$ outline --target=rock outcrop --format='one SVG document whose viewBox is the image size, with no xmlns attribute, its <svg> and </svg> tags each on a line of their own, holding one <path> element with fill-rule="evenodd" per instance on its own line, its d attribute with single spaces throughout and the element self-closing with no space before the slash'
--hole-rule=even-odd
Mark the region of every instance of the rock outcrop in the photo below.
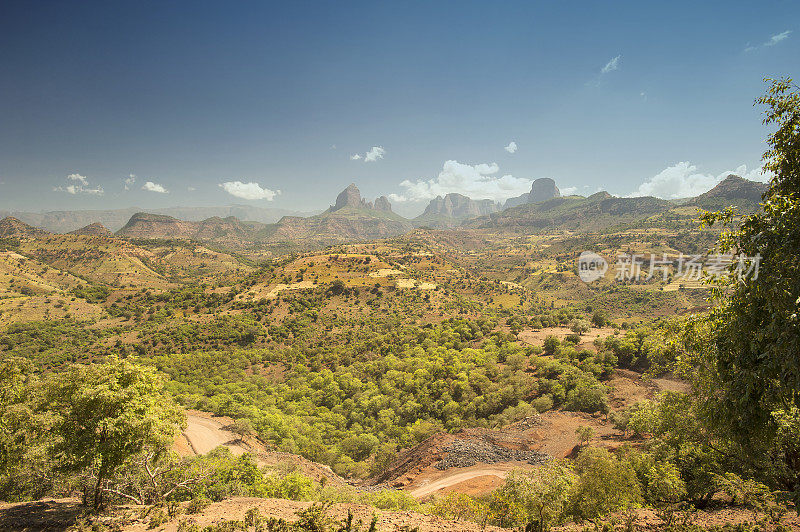
<svg viewBox="0 0 800 532">
<path fill-rule="evenodd" d="M 380 211 L 388 212 L 392 212 L 392 208 L 388 198 L 384 195 L 376 199 L 374 203 L 374 209 Z"/>
<path fill-rule="evenodd" d="M 451 227 L 458 225 L 462 221 L 496 212 L 500 209 L 500 205 L 489 199 L 479 200 L 474 200 L 464 195 L 456 193 L 449 193 L 443 197 L 439 196 L 430 201 L 424 212 L 414 220 L 417 225 L 424 225 L 438 228 Z"/>
<path fill-rule="evenodd" d="M 383 196 L 376 199 L 374 204 L 361 197 L 360 191 L 354 183 L 352 183 L 337 196 L 335 204 L 329 208 L 329 212 L 335 212 L 345 208 L 382 211 L 383 212 L 392 212 L 391 205 L 387 197 Z"/>
<path fill-rule="evenodd" d="M 550 178 L 542 178 L 534 180 L 530 192 L 521 195 L 507 200 L 504 206 L 506 209 L 517 206 L 527 204 L 539 203 L 556 198 L 561 197 L 560 191 L 556 185 L 554 180 Z"/>
</svg>

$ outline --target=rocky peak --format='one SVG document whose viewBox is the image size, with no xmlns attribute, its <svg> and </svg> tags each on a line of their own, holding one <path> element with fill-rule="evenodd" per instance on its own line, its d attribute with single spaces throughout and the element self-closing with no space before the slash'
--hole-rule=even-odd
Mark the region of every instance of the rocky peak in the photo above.
<svg viewBox="0 0 800 532">
<path fill-rule="evenodd" d="M 554 180 L 550 178 L 538 178 L 532 184 L 531 191 L 516 197 L 510 198 L 506 201 L 504 208 L 509 208 L 527 204 L 544 202 L 554 198 L 561 197 L 560 191 L 556 185 Z"/>
<path fill-rule="evenodd" d="M 560 191 L 556 185 L 554 180 L 550 178 L 539 178 L 533 182 L 529 196 L 528 203 L 537 203 L 550 200 L 554 198 L 561 197 Z"/>
<path fill-rule="evenodd" d="M 379 211 L 392 212 L 392 208 L 390 203 L 387 197 L 384 195 L 377 198 L 374 203 L 374 209 Z"/>
<path fill-rule="evenodd" d="M 474 200 L 464 195 L 456 193 L 448 193 L 445 197 L 439 196 L 431 201 L 425 210 L 422 216 L 445 216 L 458 219 L 469 218 L 492 213 L 498 210 L 498 205 L 491 200 Z"/>
<path fill-rule="evenodd" d="M 363 208 L 366 206 L 366 202 L 362 198 L 358 188 L 353 182 L 349 186 L 338 195 L 335 203 L 331 211 L 335 211 L 345 207 L 358 208 Z"/>
<path fill-rule="evenodd" d="M 357 209 L 374 210 L 388 212 L 392 212 L 391 205 L 387 197 L 383 196 L 376 199 L 374 204 L 362 198 L 358 187 L 352 182 L 348 187 L 339 194 L 334 205 L 330 207 L 329 211 L 334 212 L 347 207 Z"/>
</svg>

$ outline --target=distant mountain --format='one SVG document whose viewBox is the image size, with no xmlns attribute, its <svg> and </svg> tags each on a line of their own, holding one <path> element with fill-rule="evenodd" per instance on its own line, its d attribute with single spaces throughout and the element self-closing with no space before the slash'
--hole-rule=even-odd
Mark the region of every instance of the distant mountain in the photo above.
<svg viewBox="0 0 800 532">
<path fill-rule="evenodd" d="M 112 232 L 100 223 L 93 223 L 77 230 L 68 233 L 74 235 L 93 236 L 111 236 L 114 234 Z"/>
<path fill-rule="evenodd" d="M 748 180 L 734 174 L 729 174 L 723 181 L 707 192 L 698 196 L 688 203 L 707 210 L 718 210 L 734 205 L 739 211 L 748 213 L 756 210 L 761 201 L 762 195 L 767 189 L 767 184 Z"/>
<path fill-rule="evenodd" d="M 32 238 L 44 236 L 50 233 L 29 225 L 14 217 L 9 216 L 0 220 L 0 238 Z"/>
<path fill-rule="evenodd" d="M 330 207 L 328 211 L 333 212 L 346 208 L 368 210 L 374 210 L 386 212 L 392 212 L 391 204 L 386 196 L 381 196 L 373 202 L 369 202 L 361 196 L 360 191 L 353 182 L 337 196 L 335 204 Z"/>
<path fill-rule="evenodd" d="M 120 237 L 150 239 L 185 239 L 211 241 L 233 246 L 239 246 L 257 242 L 267 244 L 284 243 L 302 247 L 311 247 L 349 241 L 376 239 L 399 235 L 411 230 L 413 226 L 409 221 L 392 212 L 390 203 L 385 196 L 378 198 L 375 203 L 364 201 L 356 185 L 352 184 L 339 194 L 334 205 L 321 214 L 307 217 L 293 216 L 284 216 L 275 224 L 266 224 L 241 220 L 235 217 L 213 217 L 200 221 L 188 221 L 161 214 L 151 213 L 136 213 L 116 234 Z"/>
<path fill-rule="evenodd" d="M 518 230 L 525 231 L 548 230 L 596 230 L 618 224 L 640 221 L 651 216 L 665 212 L 673 206 L 671 202 L 653 197 L 621 198 L 612 196 L 606 192 L 600 192 L 586 198 L 579 196 L 557 197 L 541 202 L 525 204 L 472 220 L 464 223 L 465 227 Z"/>
<path fill-rule="evenodd" d="M 264 229 L 262 233 L 265 238 L 273 242 L 294 242 L 304 240 L 313 241 L 317 243 L 326 243 L 386 238 L 406 233 L 413 228 L 412 222 L 391 211 L 391 205 L 385 196 L 378 197 L 374 204 L 363 199 L 357 186 L 352 183 L 338 195 L 335 204 L 322 214 L 308 217 L 286 216 L 273 226 Z"/>
<path fill-rule="evenodd" d="M 661 221 L 696 223 L 697 211 L 689 207 L 696 207 L 708 210 L 719 210 L 732 205 L 743 213 L 753 212 L 758 208 L 761 197 L 767 186 L 762 183 L 750 181 L 735 175 L 730 175 L 711 190 L 699 196 L 678 202 L 651 197 L 615 197 L 603 191 L 586 198 L 579 196 L 557 197 L 541 202 L 528 203 L 465 222 L 464 227 L 502 229 L 521 231 L 562 230 L 584 231 L 589 230 L 600 230 L 622 224 L 657 223 Z M 535 192 L 547 195 L 556 192 L 548 184 Z"/>
<path fill-rule="evenodd" d="M 464 195 L 456 193 L 450 193 L 443 197 L 439 196 L 431 201 L 422 214 L 413 220 L 416 225 L 422 225 L 439 228 L 453 227 L 459 225 L 462 221 L 496 212 L 500 209 L 500 205 L 489 199 L 479 200 L 474 200 Z"/>
<path fill-rule="evenodd" d="M 77 230 L 93 223 L 99 223 L 113 231 L 121 229 L 135 213 L 146 211 L 138 207 L 123 209 L 103 210 L 53 211 L 39 213 L 14 211 L 0 211 L 0 217 L 13 216 L 28 224 L 56 233 L 65 233 Z M 151 214 L 161 214 L 187 221 L 200 221 L 214 217 L 226 218 L 232 216 L 242 220 L 264 223 L 274 223 L 284 216 L 289 215 L 308 216 L 316 213 L 294 211 L 283 209 L 258 207 L 249 205 L 232 205 L 219 207 L 174 207 L 149 210 Z"/>
<path fill-rule="evenodd" d="M 538 203 L 550 200 L 561 196 L 560 191 L 556 185 L 554 180 L 549 178 L 541 178 L 535 180 L 532 185 L 530 192 L 521 195 L 513 198 L 509 198 L 504 205 L 504 209 L 515 207 L 520 205 Z"/>
<path fill-rule="evenodd" d="M 186 221 L 165 215 L 149 213 L 136 213 L 130 219 L 126 225 L 115 234 L 119 236 L 130 238 L 157 239 L 184 239 L 238 242 L 249 241 L 254 239 L 257 232 L 266 226 L 255 222 L 243 222 L 234 217 L 219 218 L 215 217 L 200 221 Z"/>
</svg>

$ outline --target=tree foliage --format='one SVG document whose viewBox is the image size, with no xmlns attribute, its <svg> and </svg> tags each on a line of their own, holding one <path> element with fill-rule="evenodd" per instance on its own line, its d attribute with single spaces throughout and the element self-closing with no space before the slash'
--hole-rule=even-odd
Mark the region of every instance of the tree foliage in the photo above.
<svg viewBox="0 0 800 532">
<path fill-rule="evenodd" d="M 707 321 L 690 326 L 692 358 L 684 359 L 687 374 L 695 373 L 694 381 L 703 405 L 701 414 L 719 437 L 734 443 L 736 453 L 744 457 L 750 470 L 784 489 L 794 490 L 800 502 L 800 439 L 794 437 L 800 430 L 800 322 L 800 146 L 800 89 L 788 79 L 772 80 L 768 92 L 756 102 L 766 106 L 764 124 L 777 128 L 767 139 L 769 148 L 764 155 L 764 169 L 773 175 L 763 199 L 763 209 L 742 219 L 738 226 L 722 234 L 718 251 L 759 258 L 758 269 L 740 277 L 733 264 L 730 272 L 715 289 L 716 306 Z M 706 223 L 734 223 L 734 212 L 728 211 L 704 215 Z"/>
</svg>

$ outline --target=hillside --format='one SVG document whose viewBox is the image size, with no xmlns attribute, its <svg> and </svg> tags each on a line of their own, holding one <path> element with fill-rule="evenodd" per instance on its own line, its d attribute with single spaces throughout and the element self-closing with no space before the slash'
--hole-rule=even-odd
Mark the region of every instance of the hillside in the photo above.
<svg viewBox="0 0 800 532">
<path fill-rule="evenodd" d="M 46 235 L 49 234 L 45 231 L 31 226 L 14 217 L 6 217 L 0 221 L 0 238 L 32 238 Z"/>
<path fill-rule="evenodd" d="M 767 187 L 765 183 L 751 181 L 731 173 L 721 182 L 707 192 L 693 199 L 690 203 L 706 210 L 720 210 L 730 206 L 735 206 L 742 212 L 748 213 L 756 210 Z"/>
<path fill-rule="evenodd" d="M 253 240 L 255 233 L 264 226 L 255 222 L 243 222 L 234 217 L 223 218 L 215 217 L 197 222 L 180 220 L 169 216 L 149 213 L 138 213 L 133 215 L 126 225 L 117 232 L 118 236 L 129 238 L 150 239 L 172 239 L 205 240 L 234 243 Z"/>
<path fill-rule="evenodd" d="M 622 198 L 614 197 L 605 192 L 599 192 L 587 198 L 576 196 L 559 197 L 538 203 L 525 204 L 467 222 L 466 227 L 482 229 L 503 229 L 517 231 L 533 231 L 556 230 L 587 231 L 603 229 L 624 223 L 632 223 L 669 210 L 672 204 L 667 201 L 652 197 L 632 198 Z"/>
<path fill-rule="evenodd" d="M 112 236 L 113 233 L 100 223 L 93 223 L 82 228 L 70 232 L 69 234 L 87 236 Z"/>
</svg>

